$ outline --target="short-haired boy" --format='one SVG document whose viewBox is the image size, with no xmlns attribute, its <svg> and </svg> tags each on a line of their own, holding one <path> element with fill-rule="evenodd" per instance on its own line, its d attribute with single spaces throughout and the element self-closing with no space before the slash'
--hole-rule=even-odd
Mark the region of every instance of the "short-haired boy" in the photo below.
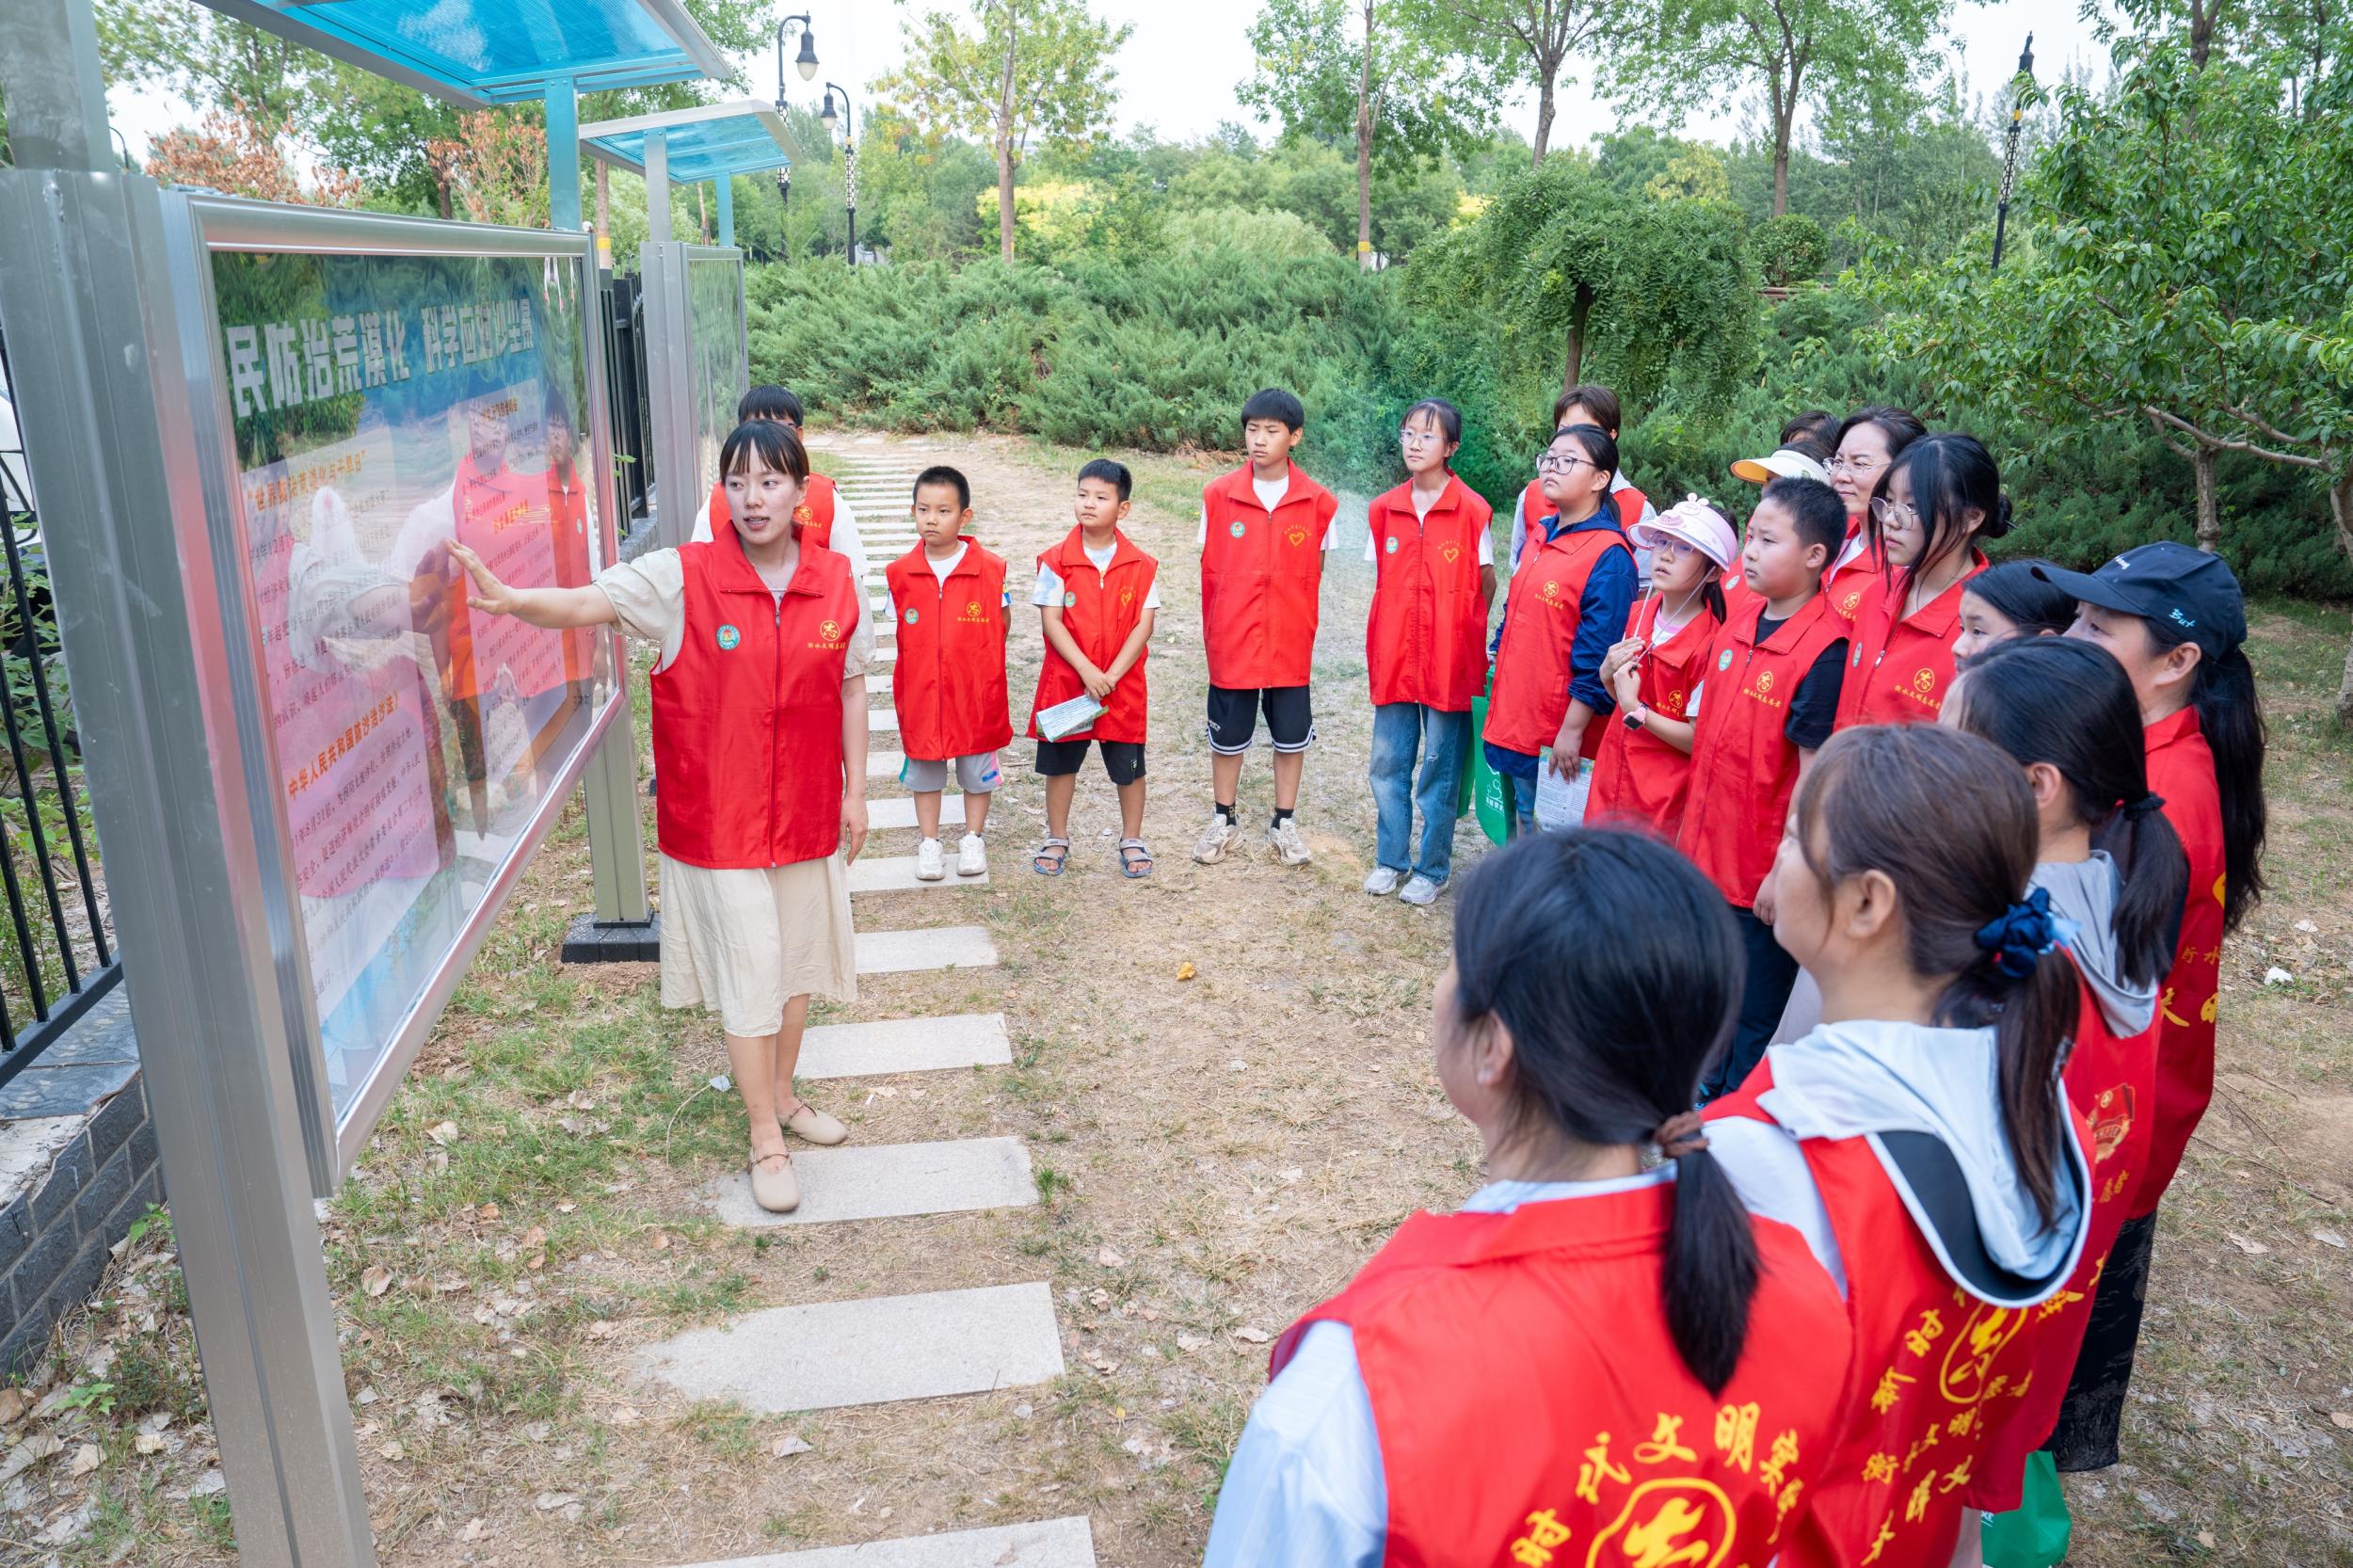
<svg viewBox="0 0 2353 1568">
<path fill-rule="evenodd" d="M 965 825 L 956 868 L 959 876 L 981 876 L 987 869 L 984 834 L 992 795 L 1001 777 L 996 753 L 1012 740 L 1006 676 L 1006 648 L 1010 616 L 1005 561 L 968 536 L 972 518 L 968 480 L 955 468 L 936 465 L 918 475 L 912 489 L 912 518 L 919 542 L 885 569 L 896 631 L 898 658 L 892 668 L 892 692 L 904 759 L 900 778 L 913 795 L 920 838 L 916 876 L 926 882 L 945 878 L 940 829 L 943 794 L 952 764 L 962 792 Z"/>
<path fill-rule="evenodd" d="M 1775 941 L 1767 873 L 1771 871 L 1798 779 L 1832 729 L 1844 673 L 1848 625 L 1820 592 L 1822 579 L 1847 536 L 1845 504 L 1828 485 L 1809 478 L 1783 478 L 1768 483 L 1748 525 L 1741 565 L 1749 597 L 1731 611 L 1689 702 L 1688 724 L 1654 717 L 1649 723 L 1672 744 L 1688 733 L 1693 759 L 1686 813 L 1675 841 L 1730 903 L 1747 949 L 1747 979 L 1734 1041 L 1723 1061 L 1701 1087 L 1705 1099 L 1737 1088 L 1769 1044 L 1796 980 L 1797 965 Z"/>
<path fill-rule="evenodd" d="M 1266 840 L 1283 865 L 1305 865 L 1312 856 L 1294 817 L 1305 752 L 1314 738 L 1310 687 L 1323 554 L 1337 546 L 1337 499 L 1292 462 L 1292 453 L 1304 437 L 1305 411 L 1297 396 L 1272 387 L 1254 393 L 1241 410 L 1246 464 L 1205 487 L 1200 536 L 1201 606 L 1209 678 L 1207 729 L 1212 752 L 1213 816 L 1193 849 L 1197 862 L 1220 862 L 1242 839 L 1236 805 L 1241 767 L 1263 712 L 1273 750 L 1274 808 Z"/>
<path fill-rule="evenodd" d="M 1080 470 L 1074 504 L 1076 525 L 1058 546 L 1039 555 L 1032 603 L 1039 609 L 1046 648 L 1027 731 L 1037 743 L 1035 769 L 1046 781 L 1047 834 L 1032 861 L 1038 875 L 1061 875 L 1069 856 L 1068 820 L 1079 772 L 1091 741 L 1096 744 L 1118 797 L 1123 829 L 1116 852 L 1122 875 L 1132 880 L 1151 874 L 1155 861 L 1142 836 L 1144 804 L 1148 692 L 1144 665 L 1160 603 L 1156 560 L 1134 545 L 1120 527 L 1131 508 L 1132 476 L 1123 464 L 1098 457 Z M 1041 712 L 1084 696 L 1102 705 L 1092 721 L 1053 739 L 1040 729 Z"/>
<path fill-rule="evenodd" d="M 801 524 L 800 543 L 832 550 L 849 559 L 854 583 L 862 581 L 869 568 L 855 512 L 831 477 L 811 472 L 794 520 Z M 802 399 L 787 389 L 771 383 L 751 387 L 739 400 L 736 412 L 739 424 L 759 420 L 787 424 L 800 437 L 807 413 Z M 705 510 L 696 520 L 691 538 L 697 543 L 711 540 L 713 522 L 728 516 L 726 489 L 723 483 L 714 485 Z"/>
<path fill-rule="evenodd" d="M 1622 404 L 1612 388 L 1598 384 L 1583 384 L 1566 389 L 1553 405 L 1551 428 L 1554 432 L 1572 424 L 1587 423 L 1606 431 L 1615 442 L 1620 437 Z M 1556 509 L 1544 492 L 1541 473 L 1528 483 L 1515 503 L 1508 556 L 1508 568 L 1516 570 L 1532 527 Z M 1623 528 L 1628 532 L 1654 521 L 1657 514 L 1643 492 L 1627 482 L 1622 471 L 1612 475 L 1609 489 Z M 1637 550 L 1639 575 L 1647 582 L 1648 554 Z"/>
</svg>

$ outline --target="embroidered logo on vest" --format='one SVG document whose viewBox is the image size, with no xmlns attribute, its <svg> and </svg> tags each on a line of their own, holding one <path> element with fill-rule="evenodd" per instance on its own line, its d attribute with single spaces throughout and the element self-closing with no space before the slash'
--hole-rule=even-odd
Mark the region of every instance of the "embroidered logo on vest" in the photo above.
<svg viewBox="0 0 2353 1568">
<path fill-rule="evenodd" d="M 1399 541 L 1396 536 L 1391 536 L 1386 537 L 1385 549 L 1385 553 L 1393 555 L 1399 551 Z"/>
<path fill-rule="evenodd" d="M 1289 542 L 1295 548 L 1305 543 L 1306 533 L 1305 529 L 1295 526 L 1289 530 L 1286 536 Z"/>
<path fill-rule="evenodd" d="M 814 515 L 812 507 L 805 503 L 796 506 L 792 514 L 792 522 L 806 525 L 814 521 Z"/>
<path fill-rule="evenodd" d="M 1718 669 L 1721 672 L 1729 669 L 1734 658 L 1732 650 L 1728 648 L 1721 650 L 1719 657 Z"/>
<path fill-rule="evenodd" d="M 1461 546 L 1450 542 L 1440 546 L 1440 553 L 1445 561 L 1450 565 L 1458 559 L 1461 552 Z M 1394 540 L 1391 547 L 1394 548 Z"/>
<path fill-rule="evenodd" d="M 1541 585 L 1540 595 L 1547 603 L 1556 603 L 1560 598 L 1560 587 L 1557 582 L 1548 580 Z"/>
<path fill-rule="evenodd" d="M 1932 668 L 1922 667 L 1915 672 L 1912 683 L 1913 691 L 1919 697 L 1926 698 L 1932 694 L 1936 685 L 1936 679 Z"/>
<path fill-rule="evenodd" d="M 1246 524 L 1242 520 L 1237 519 L 1229 526 L 1229 533 L 1231 536 L 1238 539 L 1243 537 L 1246 533 Z"/>
<path fill-rule="evenodd" d="M 1857 610 L 1861 595 L 1860 590 L 1850 590 L 1839 602 L 1839 611 L 1843 617 L 1852 619 Z"/>
<path fill-rule="evenodd" d="M 840 625 L 835 620 L 828 618 L 822 621 L 819 628 L 820 638 L 826 643 L 832 643 L 838 641 L 840 635 Z"/>
<path fill-rule="evenodd" d="M 982 603 L 978 600 L 968 600 L 961 617 L 969 622 L 976 622 L 985 618 Z"/>
<path fill-rule="evenodd" d="M 910 606 L 904 613 L 904 623 L 910 625 L 917 624 L 920 618 L 918 608 Z"/>
<path fill-rule="evenodd" d="M 1068 608 L 1075 607 L 1077 600 L 1075 592 L 1066 591 L 1064 597 L 1064 607 Z"/>
<path fill-rule="evenodd" d="M 716 631 L 715 639 L 718 647 L 723 650 L 732 650 L 739 646 L 741 638 L 738 628 L 731 624 L 723 624 Z"/>
<path fill-rule="evenodd" d="M 1133 602 L 1135 596 L 1135 589 L 1131 586 L 1126 586 L 1120 591 L 1119 601 L 1122 610 L 1128 609 Z"/>
<path fill-rule="evenodd" d="M 1755 693 L 1761 696 L 1769 696 L 1774 684 L 1774 672 L 1769 668 L 1759 673 L 1754 683 Z"/>
</svg>

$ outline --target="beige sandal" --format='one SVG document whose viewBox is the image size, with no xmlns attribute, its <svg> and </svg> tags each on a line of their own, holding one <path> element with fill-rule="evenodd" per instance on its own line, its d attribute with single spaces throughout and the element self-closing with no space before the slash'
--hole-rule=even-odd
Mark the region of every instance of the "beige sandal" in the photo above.
<svg viewBox="0 0 2353 1568">
<path fill-rule="evenodd" d="M 750 1189 L 756 1204 L 763 1210 L 773 1213 L 787 1213 L 798 1208 L 800 1193 L 789 1153 L 779 1153 L 755 1157 L 749 1164 Z M 768 1160 L 778 1160 L 784 1161 L 781 1170 L 772 1172 L 761 1169 Z"/>
<path fill-rule="evenodd" d="M 810 1144 L 822 1146 L 839 1145 L 847 1139 L 847 1128 L 836 1118 L 804 1102 L 788 1117 L 778 1117 L 784 1129 Z"/>
</svg>

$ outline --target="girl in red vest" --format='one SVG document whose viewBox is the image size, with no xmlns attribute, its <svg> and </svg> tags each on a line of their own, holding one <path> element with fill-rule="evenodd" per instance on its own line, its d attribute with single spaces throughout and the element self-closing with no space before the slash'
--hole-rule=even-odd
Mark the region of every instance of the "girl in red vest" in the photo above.
<svg viewBox="0 0 2353 1568">
<path fill-rule="evenodd" d="M 749 1126 L 751 1195 L 762 1209 L 790 1211 L 800 1197 L 782 1131 L 823 1145 L 843 1141 L 842 1124 L 797 1098 L 792 1084 L 811 994 L 856 1000 L 856 963 L 845 868 L 865 843 L 866 677 L 873 644 L 861 593 L 841 555 L 800 543 L 794 515 L 809 470 L 798 439 L 782 424 L 753 420 L 736 428 L 720 452 L 733 520 L 723 536 L 610 567 L 587 588 L 516 588 L 501 583 L 471 550 L 454 549 L 473 581 L 472 606 L 544 628 L 615 626 L 661 648 L 651 683 L 653 752 L 663 784 L 656 802 L 663 900 L 662 1003 L 717 1012 Z"/>
<path fill-rule="evenodd" d="M 1591 424 L 1605 430 L 1613 441 L 1620 440 L 1622 403 L 1612 389 L 1594 383 L 1567 388 L 1553 405 L 1551 428 L 1557 431 L 1572 424 Z M 1539 523 L 1556 510 L 1545 488 L 1541 469 L 1515 500 L 1507 560 L 1508 570 L 1516 570 L 1531 536 L 1542 538 Z M 1643 492 L 1631 485 L 1620 471 L 1609 477 L 1610 494 L 1623 526 L 1629 531 L 1657 515 Z M 1638 556 L 1638 575 L 1647 576 L 1647 557 Z"/>
<path fill-rule="evenodd" d="M 1896 456 L 1926 433 L 1926 425 L 1910 411 L 1882 405 L 1868 405 L 1854 410 L 1837 429 L 1828 464 L 1831 485 L 1845 504 L 1848 520 L 1847 540 L 1835 553 L 1825 577 L 1824 588 L 1833 611 L 1849 621 L 1853 619 L 1870 577 L 1879 573 L 1882 566 L 1870 548 L 1866 531 L 1870 504 Z"/>
<path fill-rule="evenodd" d="M 1006 563 L 965 534 L 972 520 L 968 481 L 956 468 L 936 465 L 920 473 L 912 486 L 912 517 L 920 542 L 885 569 L 899 653 L 890 680 L 904 760 L 900 777 L 913 796 L 919 834 L 917 878 L 938 882 L 947 874 L 939 834 L 943 792 L 952 770 L 961 788 L 965 825 L 956 868 L 959 876 L 979 876 L 987 871 L 984 833 L 994 791 L 1001 778 L 996 752 L 1011 741 L 1005 660 L 1010 611 L 1005 586 Z"/>
<path fill-rule="evenodd" d="M 1465 876 L 1449 968 L 1433 999 L 1436 1073 L 1449 1099 L 1481 1134 L 1488 1182 L 1457 1213 L 1415 1215 L 1348 1287 L 1285 1333 L 1223 1485 L 1205 1560 L 1209 1568 L 1528 1565 L 1766 1563 L 1794 1535 L 1830 1451 L 1851 1349 L 1833 1286 L 1789 1228 L 1744 1215 L 1689 1109 L 1702 1064 L 1724 1037 L 1737 994 L 1737 943 L 1720 899 L 1673 852 L 1639 834 L 1578 829 L 1517 840 Z"/>
<path fill-rule="evenodd" d="M 1829 487 L 1808 479 L 1780 478 L 1768 485 L 1749 522 L 1742 558 L 1749 597 L 1722 626 L 1702 670 L 1702 688 L 1686 698 L 1688 721 L 1652 711 L 1644 728 L 1669 744 L 1692 751 L 1690 780 L 1675 843 L 1712 881 L 1733 910 L 1747 957 L 1742 1000 L 1732 1048 L 1712 1066 L 1703 1089 L 1710 1097 L 1737 1085 L 1771 1040 L 1797 977 L 1797 965 L 1772 937 L 1768 877 L 1796 782 L 1815 752 L 1829 738 L 1845 664 L 1846 624 L 1831 610 L 1818 584 L 1844 527 L 1843 508 Z"/>
<path fill-rule="evenodd" d="M 2077 987 L 2046 892 L 2028 890 L 2039 842 L 2037 805 L 2017 764 L 1987 742 L 1937 726 L 1865 727 L 1833 735 L 1801 783 L 1773 872 L 1776 936 L 1820 983 L 1823 1023 L 1800 1040 L 1775 1046 L 1738 1091 L 1708 1107 L 1707 1133 L 1751 1208 L 1801 1228 L 1840 1282 L 1855 1342 L 1836 1440 L 1804 1521 L 1780 1549 L 1783 1568 L 1932 1568 L 1975 1561 L 1976 1497 L 2003 1484 L 1992 1465 L 2007 1462 L 2013 1492 L 2023 1450 L 2012 1424 L 2026 1421 L 2025 1448 L 2042 1436 L 2032 1396 L 2066 1381 L 2083 1331 L 2084 1303 L 2066 1288 L 2082 1260 L 2092 1205 L 2090 1161 L 2057 1076 L 2077 1013 Z"/>
<path fill-rule="evenodd" d="M 1671 842 L 1681 821 L 1690 768 L 1690 734 L 1680 728 L 1673 736 L 1652 732 L 1652 719 L 1687 720 L 1727 610 L 1719 574 L 1735 559 L 1734 530 L 1721 515 L 1696 496 L 1690 496 L 1646 525 L 1636 526 L 1637 542 L 1653 552 L 1649 595 L 1633 613 L 1626 637 L 1610 649 L 1602 669 L 1617 701 L 1617 714 L 1607 724 L 1587 804 L 1586 821 L 1641 825 Z"/>
<path fill-rule="evenodd" d="M 1040 875 L 1061 875 L 1069 854 L 1068 817 L 1080 768 L 1093 741 L 1120 801 L 1123 835 L 1116 849 L 1121 874 L 1132 880 L 1151 874 L 1155 860 L 1141 835 L 1144 807 L 1148 691 L 1144 666 L 1160 604 L 1156 560 L 1136 547 L 1120 527 L 1131 508 L 1132 477 L 1125 465 L 1099 457 L 1081 467 L 1074 506 L 1077 525 L 1056 548 L 1040 555 L 1032 603 L 1039 609 L 1046 648 L 1027 731 L 1037 743 L 1036 772 L 1046 779 L 1047 835 L 1032 863 Z M 1103 705 L 1092 722 L 1054 739 L 1040 729 L 1040 712 L 1085 696 Z"/>
<path fill-rule="evenodd" d="M 1496 584 L 1489 505 L 1448 467 L 1461 441 L 1461 414 L 1450 403 L 1432 398 L 1408 408 L 1401 425 L 1401 445 L 1409 480 L 1371 502 L 1365 559 L 1375 567 L 1376 584 L 1367 625 L 1367 661 L 1374 708 L 1369 778 L 1376 809 L 1376 865 L 1364 883 L 1365 892 L 1423 906 L 1434 902 L 1450 871 L 1456 817 L 1455 787 L 1470 736 L 1470 708 L 1486 682 L 1485 629 Z M 1413 813 L 1418 802 L 1424 823 L 1417 849 L 1412 840 Z M 1422 753 L 1418 785 L 1415 781 L 1416 750 Z"/>
<path fill-rule="evenodd" d="M 2014 639 L 1993 645 L 1968 666 L 1942 715 L 1942 721 L 1994 743 L 2024 768 L 2040 814 L 2040 845 L 2033 885 L 2049 892 L 2054 912 L 2073 924 L 2061 942 L 2076 971 L 2080 1000 L 2064 1077 L 2070 1098 L 2091 1128 L 2094 1196 L 2084 1261 L 2068 1289 L 2092 1298 L 2089 1331 L 2069 1384 L 2038 1388 L 2034 1401 L 2048 1414 L 2016 1430 L 2022 1446 L 2039 1442 L 2055 1419 L 2059 1430 L 2051 1444 L 2062 1471 L 2112 1465 L 2124 1389 L 2107 1372 L 2120 1348 L 2128 1367 L 2132 1345 L 2105 1343 L 2097 1332 L 2115 1318 L 2096 1304 L 2110 1292 L 2104 1272 L 2150 1155 L 2156 1071 L 2155 1011 L 2159 985 L 2170 963 L 2188 870 L 2182 847 L 2147 784 L 2137 702 L 2123 670 L 2107 654 L 2085 642 L 2050 637 Z M 1996 1464 L 1988 1479 L 2010 1482 L 2010 1466 Z"/>
<path fill-rule="evenodd" d="M 2001 537 L 2011 529 L 2011 504 L 2000 492 L 1998 472 L 1988 451 L 1971 435 L 1943 433 L 1912 443 L 1895 459 L 1871 504 L 1870 551 L 1886 568 L 1871 577 L 1853 616 L 1849 672 L 1842 689 L 1837 725 L 1934 721 L 1953 677 L 1964 585 L 1987 565 L 1979 542 Z"/>
<path fill-rule="evenodd" d="M 2076 611 L 2073 596 L 2041 577 L 2035 568 L 2051 563 L 2026 558 L 1991 566 L 1965 580 L 1960 602 L 1960 630 L 1952 649 L 1962 668 L 1986 649 L 2007 640 L 2063 634 L 2072 624 Z"/>
<path fill-rule="evenodd" d="M 1495 668 L 1482 740 L 1486 760 L 1510 787 L 1517 833 L 1532 830 L 1541 756 L 1549 747 L 1551 769 L 1570 783 L 1599 749 L 1603 732 L 1593 722 L 1614 706 L 1600 673 L 1609 648 L 1623 638 L 1636 589 L 1637 568 L 1608 486 L 1619 461 L 1615 441 L 1597 425 L 1574 425 L 1560 430 L 1539 462 L 1549 503 L 1558 514 L 1538 520 L 1531 543 L 1513 578 L 1495 640 Z"/>
<path fill-rule="evenodd" d="M 2078 619 L 2069 635 L 2104 647 L 2123 666 L 2140 708 L 2149 783 L 2188 856 L 2188 883 L 2176 949 L 2159 997 L 2153 1144 L 2102 1282 L 2093 1336 L 2104 1352 L 2113 1399 L 2122 1401 L 2146 1288 L 2156 1210 L 2213 1093 L 2221 942 L 2261 897 L 2265 884 L 2260 861 L 2267 817 L 2263 782 L 2265 730 L 2250 666 L 2242 648 L 2247 625 L 2237 579 L 2218 557 L 2164 540 L 2129 550 L 2090 575 L 2040 568 L 2046 580 L 2079 598 Z"/>
</svg>

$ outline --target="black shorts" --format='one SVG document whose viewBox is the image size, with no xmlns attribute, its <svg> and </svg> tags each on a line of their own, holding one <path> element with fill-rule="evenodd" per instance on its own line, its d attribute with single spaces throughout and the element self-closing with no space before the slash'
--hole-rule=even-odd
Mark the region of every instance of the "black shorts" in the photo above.
<svg viewBox="0 0 2353 1568">
<path fill-rule="evenodd" d="M 1209 688 L 1207 734 L 1213 753 L 1238 756 L 1249 750 L 1255 738 L 1259 712 L 1263 711 L 1273 750 L 1282 754 L 1306 751 L 1314 737 L 1310 687 L 1303 685 L 1257 689 Z"/>
<path fill-rule="evenodd" d="M 1144 744 L 1107 740 L 1096 742 L 1084 737 L 1058 742 L 1042 739 L 1037 741 L 1034 771 L 1042 776 L 1052 777 L 1077 775 L 1091 744 L 1098 744 L 1107 775 L 1115 787 L 1126 787 L 1145 776 Z"/>
</svg>

